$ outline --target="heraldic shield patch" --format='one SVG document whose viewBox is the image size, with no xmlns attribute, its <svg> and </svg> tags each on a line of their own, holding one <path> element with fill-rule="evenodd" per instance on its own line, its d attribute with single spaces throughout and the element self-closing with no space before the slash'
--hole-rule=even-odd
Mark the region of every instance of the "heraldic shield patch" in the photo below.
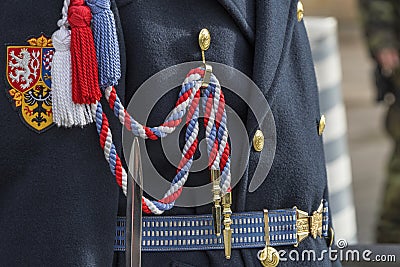
<svg viewBox="0 0 400 267">
<path fill-rule="evenodd" d="M 19 114 L 20 118 L 26 126 L 37 133 L 41 133 L 53 126 L 52 111 L 51 82 L 51 66 L 54 49 L 52 45 L 51 39 L 42 35 L 37 38 L 32 38 L 27 41 L 27 45 L 18 46 L 14 45 L 7 46 L 7 58 L 6 79 L 10 87 L 6 89 L 8 95 L 13 102 L 13 106 Z"/>
</svg>

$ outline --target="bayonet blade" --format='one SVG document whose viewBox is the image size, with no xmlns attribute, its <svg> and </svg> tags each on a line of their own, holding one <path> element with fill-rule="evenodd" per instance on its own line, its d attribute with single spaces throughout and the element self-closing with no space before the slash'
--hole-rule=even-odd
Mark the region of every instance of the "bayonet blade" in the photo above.
<svg viewBox="0 0 400 267">
<path fill-rule="evenodd" d="M 126 263 L 127 267 L 141 267 L 141 253 L 142 231 L 142 197 L 143 193 L 142 191 L 143 177 L 139 141 L 137 137 L 135 137 L 132 144 L 129 160 L 129 168 L 127 186 L 128 186 L 127 195 L 127 209 L 126 216 L 127 220 L 126 225 Z"/>
</svg>

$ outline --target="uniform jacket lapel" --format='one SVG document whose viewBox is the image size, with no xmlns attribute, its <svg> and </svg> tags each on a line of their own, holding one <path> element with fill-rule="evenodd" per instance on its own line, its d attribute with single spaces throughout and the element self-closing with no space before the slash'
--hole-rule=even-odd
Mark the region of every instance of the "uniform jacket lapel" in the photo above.
<svg viewBox="0 0 400 267">
<path fill-rule="evenodd" d="M 266 95 L 273 81 L 285 43 L 286 33 L 290 19 L 288 19 L 290 8 L 290 3 L 295 1 L 274 1 L 256 0 L 256 20 L 255 43 L 254 63 L 253 72 L 253 78 L 255 82 Z"/>
<path fill-rule="evenodd" d="M 254 12 L 253 17 L 253 27 L 249 27 L 253 32 L 246 30 L 245 21 L 247 21 L 247 25 L 252 25 L 251 18 L 246 16 L 244 1 L 218 0 L 235 20 L 242 32 L 246 35 L 253 36 L 252 40 L 254 45 L 253 76 L 252 78 L 267 99 L 270 105 L 273 100 L 267 95 L 273 83 L 283 52 L 287 44 L 287 39 L 294 20 L 288 16 L 295 16 L 296 9 L 294 5 L 296 1 L 273 1 L 257 0 L 248 2 L 253 2 Z M 238 185 L 236 199 L 238 204 L 236 210 L 245 210 L 246 198 L 249 182 L 247 173 Z M 250 140 L 257 129 L 260 129 L 262 125 L 258 125 L 263 121 L 256 121 L 253 116 L 249 114 L 247 124 L 247 128 Z M 258 103 L 257 94 L 250 93 L 250 102 Z M 266 113 L 271 111 L 266 107 L 264 112 Z M 258 154 L 254 154 L 253 157 L 258 157 Z M 257 106 L 251 103 L 248 105 Z"/>
<path fill-rule="evenodd" d="M 287 17 L 296 15 L 290 14 L 295 8 L 289 6 L 297 1 L 274 1 L 256 0 L 255 7 L 256 12 L 254 44 L 253 76 L 253 80 L 262 92 L 271 106 L 273 99 L 267 95 L 273 83 L 285 45 L 287 45 L 286 40 L 290 34 L 289 29 L 291 28 L 290 24 L 294 21 Z M 251 137 L 257 129 L 261 127 L 250 115 L 247 124 L 247 127 Z M 252 95 L 249 99 L 256 98 L 256 95 Z M 269 109 L 265 109 L 265 113 L 269 112 Z"/>
<path fill-rule="evenodd" d="M 272 83 L 283 50 L 286 33 L 288 26 L 288 21 L 289 11 L 294 9 L 289 7 L 292 4 L 297 1 L 273 1 L 257 0 L 253 1 L 243 0 L 217 0 L 226 10 L 231 16 L 244 35 L 254 47 L 254 60 L 253 79 L 263 92 L 265 96 Z"/>
<path fill-rule="evenodd" d="M 250 44 L 254 45 L 255 23 L 255 2 L 252 0 L 251 1 L 247 0 L 217 0 L 223 6 L 233 19 L 238 27 L 249 42 Z"/>
</svg>

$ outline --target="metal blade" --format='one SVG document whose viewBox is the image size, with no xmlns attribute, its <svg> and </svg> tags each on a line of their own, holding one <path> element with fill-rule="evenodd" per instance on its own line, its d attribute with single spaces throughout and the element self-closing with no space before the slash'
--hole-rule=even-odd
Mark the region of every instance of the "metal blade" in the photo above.
<svg viewBox="0 0 400 267">
<path fill-rule="evenodd" d="M 137 137 L 135 137 L 132 144 L 129 160 L 129 168 L 127 186 L 128 186 L 127 195 L 127 209 L 126 216 L 127 220 L 126 225 L 126 266 L 131 267 L 141 267 L 141 253 L 142 231 L 142 196 L 143 194 L 142 189 L 143 177 L 139 142 Z M 132 171 L 132 177 L 130 174 Z"/>
</svg>

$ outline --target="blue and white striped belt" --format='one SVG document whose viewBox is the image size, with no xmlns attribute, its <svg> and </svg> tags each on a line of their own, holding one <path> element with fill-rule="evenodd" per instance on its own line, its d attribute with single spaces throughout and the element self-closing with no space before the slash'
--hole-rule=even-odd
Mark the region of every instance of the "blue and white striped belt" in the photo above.
<svg viewBox="0 0 400 267">
<path fill-rule="evenodd" d="M 264 212 L 251 212 L 233 213 L 231 218 L 232 220 L 232 249 L 249 248 L 258 248 L 265 247 L 267 237 L 270 246 L 275 246 L 296 245 L 309 235 L 313 237 L 328 237 L 328 206 L 327 201 L 323 200 L 319 209 L 310 215 L 296 208 L 275 210 L 264 210 Z M 224 249 L 223 236 L 217 237 L 215 234 L 213 224 L 213 218 L 211 214 L 206 215 L 162 216 L 146 216 L 142 218 L 142 251 L 154 252 L 157 251 L 180 251 Z M 114 251 L 125 251 L 125 231 L 126 221 L 125 217 L 118 217 L 117 222 Z"/>
</svg>

